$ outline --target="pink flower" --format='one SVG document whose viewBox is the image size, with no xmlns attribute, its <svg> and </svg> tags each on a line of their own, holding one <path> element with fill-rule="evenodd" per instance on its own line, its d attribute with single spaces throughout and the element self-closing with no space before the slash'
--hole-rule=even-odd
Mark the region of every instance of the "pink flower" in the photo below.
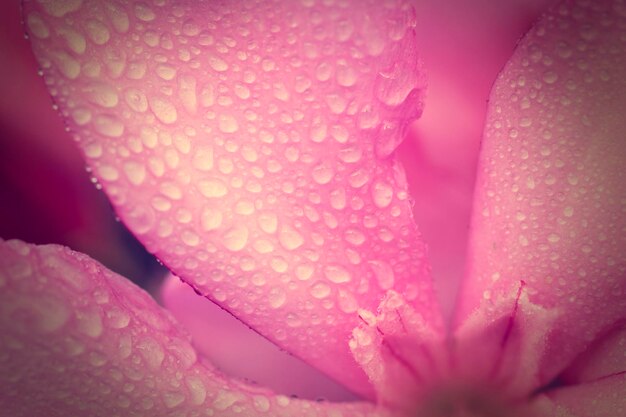
<svg viewBox="0 0 626 417">
<path fill-rule="evenodd" d="M 29 0 L 24 3 L 25 24 L 48 89 L 93 172 L 126 225 L 175 275 L 278 345 L 316 367 L 361 396 L 363 401 L 338 403 L 291 399 L 221 374 L 196 351 L 183 327 L 139 288 L 85 256 L 58 246 L 34 246 L 15 241 L 0 244 L 0 408 L 13 416 L 99 415 L 228 416 L 235 415 L 310 416 L 615 416 L 624 414 L 625 224 L 625 196 L 621 166 L 626 157 L 619 140 L 626 124 L 621 109 L 626 98 L 626 9 L 622 1 L 567 1 L 549 10 L 520 43 L 492 88 L 478 165 L 468 252 L 465 257 L 463 220 L 470 206 L 471 186 L 465 174 L 448 181 L 429 166 L 408 166 L 413 161 L 431 161 L 438 151 L 461 166 L 455 174 L 472 168 L 475 143 L 453 139 L 455 146 L 429 147 L 415 158 L 402 157 L 415 180 L 414 202 L 396 148 L 428 99 L 413 6 L 406 1 L 302 1 L 248 2 Z M 463 285 L 449 326 L 433 286 L 429 255 L 442 287 L 465 268 Z M 445 94 L 438 94 L 440 121 L 471 116 L 447 111 Z M 419 128 L 426 139 L 433 134 L 429 116 Z M 461 204 L 444 194 L 437 188 L 456 191 Z M 449 225 L 440 213 L 455 206 Z"/>
</svg>

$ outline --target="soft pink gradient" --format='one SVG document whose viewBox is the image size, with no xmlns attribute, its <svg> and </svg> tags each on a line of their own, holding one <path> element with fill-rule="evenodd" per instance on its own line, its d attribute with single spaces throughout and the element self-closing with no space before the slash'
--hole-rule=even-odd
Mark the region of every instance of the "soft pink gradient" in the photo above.
<svg viewBox="0 0 626 417">
<path fill-rule="evenodd" d="M 15 242 L 3 243 L 1 326 L 13 336 L 4 341 L 2 383 L 13 415 L 44 414 L 52 399 L 56 410 L 88 413 L 85 408 L 103 404 L 99 413 L 141 413 L 141 407 L 162 416 L 172 410 L 182 416 L 209 410 L 219 415 L 448 415 L 450 408 L 479 415 L 618 415 L 625 406 L 623 350 L 625 193 L 619 167 L 626 158 L 619 140 L 624 131 L 624 116 L 616 112 L 626 100 L 623 70 L 626 15 L 622 2 L 565 2 L 542 20 L 524 39 L 492 89 L 481 152 L 465 280 L 452 335 L 446 337 L 428 272 L 432 261 L 444 317 L 449 317 L 465 256 L 466 233 L 477 144 L 475 130 L 482 113 L 476 103 L 493 77 L 479 72 L 480 65 L 462 65 L 476 88 L 443 88 L 446 83 L 433 81 L 435 97 L 448 104 L 425 121 L 418 135 L 424 146 L 417 154 L 422 164 L 410 166 L 416 206 L 411 210 L 402 168 L 390 158 L 409 122 L 420 114 L 424 82 L 411 9 L 285 3 L 279 20 L 271 9 L 228 13 L 237 4 L 194 11 L 221 29 L 188 52 L 203 55 L 204 67 L 188 60 L 186 50 L 197 29 L 186 20 L 179 36 L 175 22 L 186 12 L 160 4 L 156 13 L 140 5 L 128 11 L 102 3 L 92 9 L 78 1 L 44 2 L 34 13 L 27 9 L 27 25 L 52 94 L 117 210 L 142 241 L 190 284 L 275 341 L 368 398 L 375 392 L 376 405 L 322 405 L 255 391 L 198 363 L 194 349 L 167 314 L 133 285 L 125 283 L 90 260 L 60 248 L 34 248 Z M 184 323 L 205 312 L 183 305 L 186 295 L 171 284 L 162 295 Z M 507 30 L 500 47 L 485 55 L 485 74 L 493 74 L 514 38 Z M 211 356 L 220 340 L 200 326 L 195 330 L 196 349 Z M 145 24 L 178 36 L 134 38 L 126 33 Z M 82 25 L 89 38 L 87 52 L 64 25 Z M 66 371 L 66 383 L 39 392 L 36 388 L 44 380 Z M 448 68 L 446 53 L 424 47 L 433 60 Z M 109 16 L 111 26 L 103 31 L 90 17 Z M 320 378 L 293 389 L 311 392 Z M 528 15 L 522 15 L 511 28 L 522 31 Z M 506 16 L 512 9 L 489 9 L 492 16 Z M 166 58 L 185 62 L 174 66 L 156 64 Z M 150 55 L 153 41 L 164 49 L 160 55 Z M 263 381 L 278 388 L 289 379 Z M 423 242 L 412 220 L 425 227 Z M 446 71 L 433 71 L 433 80 L 446 78 Z M 277 52 L 257 60 L 254 51 Z M 434 15 L 447 13 L 446 7 L 430 9 Z M 155 63 L 141 76 L 143 63 Z"/>
</svg>

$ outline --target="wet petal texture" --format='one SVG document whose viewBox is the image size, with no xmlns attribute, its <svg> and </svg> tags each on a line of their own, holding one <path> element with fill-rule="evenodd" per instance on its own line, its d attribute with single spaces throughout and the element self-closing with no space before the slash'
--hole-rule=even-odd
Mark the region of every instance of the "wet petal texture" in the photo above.
<svg viewBox="0 0 626 417">
<path fill-rule="evenodd" d="M 289 416 L 300 415 L 323 416 L 360 416 L 373 415 L 373 406 L 364 404 L 333 404 L 292 400 L 224 378 L 208 364 L 198 359 L 187 336 L 176 322 L 143 291 L 125 279 L 109 271 L 88 257 L 58 246 L 31 246 L 18 241 L 0 242 L 0 323 L 3 333 L 0 343 L 0 407 L 6 414 L 14 417 L 75 416 L 257 416 L 264 415 Z"/>
<path fill-rule="evenodd" d="M 515 292 L 520 280 L 525 282 L 529 302 L 558 316 L 534 353 L 539 357 L 526 357 L 520 360 L 539 363 L 539 382 L 546 384 L 582 351 L 588 348 L 593 339 L 623 318 L 626 310 L 625 209 L 626 196 L 623 173 L 626 151 L 624 146 L 626 91 L 626 8 L 623 1 L 567 1 L 550 11 L 523 40 L 496 83 L 492 92 L 479 167 L 467 281 L 461 301 L 460 321 L 490 300 L 503 298 Z"/>
<path fill-rule="evenodd" d="M 437 316 L 424 261 L 424 249 L 411 218 L 403 170 L 390 155 L 398 144 L 408 122 L 420 114 L 424 80 L 416 53 L 413 10 L 403 1 L 273 2 L 147 2 L 57 1 L 27 1 L 25 21 L 49 89 L 97 176 L 121 217 L 146 246 L 185 281 L 266 336 L 362 393 L 369 391 L 367 380 L 352 358 L 346 342 L 357 322 L 356 308 L 376 308 L 385 290 L 396 288 L 428 318 Z"/>
</svg>

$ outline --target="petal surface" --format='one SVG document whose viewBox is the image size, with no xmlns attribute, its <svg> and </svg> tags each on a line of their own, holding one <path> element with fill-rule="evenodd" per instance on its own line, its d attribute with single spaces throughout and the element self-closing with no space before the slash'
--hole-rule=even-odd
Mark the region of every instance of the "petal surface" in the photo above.
<svg viewBox="0 0 626 417">
<path fill-rule="evenodd" d="M 536 399 L 534 404 L 535 415 L 539 417 L 585 417 L 589 416 L 598 417 L 611 417 L 624 415 L 626 411 L 626 380 L 624 375 L 617 375 L 612 377 L 596 381 L 558 389 L 546 394 L 542 394 Z"/>
<path fill-rule="evenodd" d="M 281 2 L 167 2 L 26 1 L 25 21 L 49 89 L 120 217 L 150 250 L 185 281 L 267 337 L 363 394 L 372 392 L 366 378 L 349 353 L 347 341 L 357 322 L 356 308 L 376 308 L 384 291 L 394 287 L 428 319 L 437 321 L 439 317 L 424 259 L 424 249 L 412 219 L 404 173 L 391 154 L 402 138 L 406 125 L 420 114 L 424 80 L 415 45 L 414 19 L 411 7 L 403 1 Z"/>
<path fill-rule="evenodd" d="M 485 300 L 502 297 L 514 291 L 518 282 L 525 281 L 531 303 L 559 314 L 546 338 L 535 353 L 540 356 L 540 381 L 545 384 L 558 373 L 599 334 L 625 315 L 626 307 L 625 211 L 626 195 L 623 166 L 626 160 L 624 107 L 626 102 L 626 10 L 623 1 L 566 1 L 550 11 L 523 40 L 497 81 L 492 92 L 479 165 L 468 273 L 457 320 L 462 321 Z M 523 358 L 532 362 L 538 358 Z"/>
<path fill-rule="evenodd" d="M 31 246 L 18 241 L 0 241 L 0 327 L 4 336 L 0 339 L 0 410 L 13 417 L 76 416 L 262 416 L 347 416 L 386 415 L 374 411 L 374 406 L 363 403 L 333 404 L 290 399 L 225 378 L 209 364 L 198 358 L 187 335 L 165 310 L 161 309 L 144 291 L 85 256 L 59 246 Z"/>
<path fill-rule="evenodd" d="M 231 376 L 250 381 L 284 395 L 314 400 L 321 399 L 340 402 L 353 401 L 358 399 L 355 395 L 321 372 L 281 349 L 254 331 L 215 304 L 202 297 L 198 297 L 194 290 L 174 276 L 169 276 L 162 287 L 159 298 L 163 306 L 192 334 L 193 344 L 199 355 L 209 358 L 216 368 Z M 242 358 L 254 358 L 254 360 L 242 360 Z"/>
</svg>

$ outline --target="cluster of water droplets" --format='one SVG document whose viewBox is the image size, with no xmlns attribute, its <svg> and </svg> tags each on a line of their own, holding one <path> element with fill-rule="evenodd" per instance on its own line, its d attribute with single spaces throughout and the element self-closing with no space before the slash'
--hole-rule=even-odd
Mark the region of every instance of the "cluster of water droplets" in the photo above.
<svg viewBox="0 0 626 417">
<path fill-rule="evenodd" d="M 158 307 L 148 294 L 85 256 L 57 246 L 35 247 L 18 241 L 0 242 L 0 320 L 4 334 L 0 341 L 0 361 L 3 410 L 15 416 L 52 413 L 58 415 L 81 413 L 97 416 L 114 415 L 162 415 L 188 417 L 219 415 L 255 416 L 263 414 L 282 416 L 300 415 L 323 416 L 364 415 L 356 407 L 348 405 L 332 411 L 324 404 L 294 400 L 281 395 L 272 395 L 264 390 L 225 380 L 217 371 L 199 361 L 188 337 L 165 311 Z"/>
<path fill-rule="evenodd" d="M 593 4 L 571 1 L 556 9 L 532 31 L 520 46 L 495 85 L 491 97 L 492 106 L 486 125 L 482 167 L 479 173 L 479 208 L 475 221 L 475 241 L 490 242 L 474 254 L 480 258 L 472 275 L 477 286 L 494 285 L 481 294 L 487 300 L 504 287 L 499 281 L 503 278 L 525 280 L 532 301 L 545 306 L 558 305 L 571 310 L 561 327 L 574 336 L 588 329 L 587 339 L 596 325 L 587 319 L 603 313 L 605 319 L 623 314 L 623 276 L 626 271 L 626 261 L 623 255 L 625 223 L 619 213 L 626 212 L 626 196 L 621 165 L 626 158 L 623 145 L 624 119 L 618 109 L 624 105 L 626 86 L 622 75 L 626 56 L 626 14 L 620 1 Z M 608 299 L 615 299 L 614 307 L 607 309 Z M 586 319 L 572 319 L 584 312 Z"/>
<path fill-rule="evenodd" d="M 86 156 L 91 169 L 132 231 L 168 266 L 196 288 L 272 338 L 308 352 L 322 340 L 315 334 L 336 325 L 342 338 L 350 334 L 358 305 L 373 309 L 384 291 L 394 286 L 409 299 L 429 303 L 430 287 L 425 281 L 424 250 L 412 221 L 403 170 L 390 156 L 408 123 L 420 114 L 423 77 L 415 46 L 414 17 L 406 1 L 366 2 L 334 1 L 199 3 L 195 2 L 59 0 L 45 2 L 26 13 L 26 24 L 49 89 Z"/>
</svg>

